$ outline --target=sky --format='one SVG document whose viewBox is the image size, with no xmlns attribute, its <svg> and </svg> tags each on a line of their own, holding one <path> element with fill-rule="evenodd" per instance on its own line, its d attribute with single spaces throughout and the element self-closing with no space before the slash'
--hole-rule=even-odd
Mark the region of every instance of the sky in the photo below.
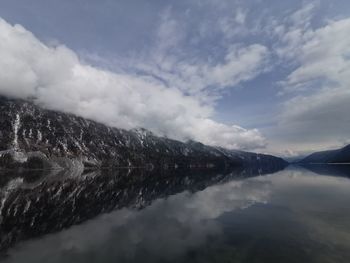
<svg viewBox="0 0 350 263">
<path fill-rule="evenodd" d="M 190 139 L 217 146 L 268 153 L 289 157 L 301 155 L 318 150 L 340 147 L 350 142 L 350 2 L 346 0 L 288 0 L 284 1 L 276 0 L 141 0 L 0 0 L 0 95 L 16 98 L 29 99 L 46 108 L 68 112 L 112 126 L 127 129 L 143 127 L 158 135 L 185 141 Z"/>
</svg>

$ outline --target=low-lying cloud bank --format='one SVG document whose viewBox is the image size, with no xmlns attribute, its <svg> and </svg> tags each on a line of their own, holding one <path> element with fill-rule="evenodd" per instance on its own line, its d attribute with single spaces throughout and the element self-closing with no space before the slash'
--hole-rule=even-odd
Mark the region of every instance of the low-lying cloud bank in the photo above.
<svg viewBox="0 0 350 263">
<path fill-rule="evenodd" d="M 129 129 L 139 127 L 144 127 L 159 135 L 163 135 L 180 140 L 194 139 L 207 144 L 240 149 L 254 149 L 264 147 L 266 142 L 262 135 L 255 129 L 247 130 L 238 126 L 221 124 L 211 119 L 213 108 L 196 97 L 185 95 L 184 91 L 167 85 L 151 76 L 143 76 L 127 73 L 116 73 L 96 68 L 83 63 L 73 51 L 62 45 L 51 47 L 41 42 L 30 32 L 19 25 L 12 26 L 0 18 L 0 83 L 0 95 L 14 98 L 31 99 L 36 103 L 47 108 L 71 113 L 115 127 Z"/>
</svg>

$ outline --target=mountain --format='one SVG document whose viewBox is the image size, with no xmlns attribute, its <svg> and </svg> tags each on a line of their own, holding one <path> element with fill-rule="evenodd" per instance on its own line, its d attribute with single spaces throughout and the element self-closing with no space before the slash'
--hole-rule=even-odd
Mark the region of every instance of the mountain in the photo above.
<svg viewBox="0 0 350 263">
<path fill-rule="evenodd" d="M 326 151 L 316 152 L 308 156 L 300 161 L 300 163 L 305 163 L 303 164 L 312 163 L 350 163 L 350 145 L 348 145 L 340 149 Z"/>
<path fill-rule="evenodd" d="M 267 155 L 258 154 L 207 146 L 198 142 L 190 141 L 186 143 L 158 136 L 144 129 L 134 129 L 129 131 L 110 127 L 93 121 L 65 113 L 44 109 L 28 101 L 8 99 L 1 97 L 0 102 L 0 167 L 9 169 L 20 168 L 48 169 L 57 168 L 72 168 L 77 169 L 111 167 L 160 167 L 164 168 L 173 167 L 231 167 L 239 165 L 274 166 L 279 167 L 285 166 L 286 162 L 282 159 Z"/>
</svg>

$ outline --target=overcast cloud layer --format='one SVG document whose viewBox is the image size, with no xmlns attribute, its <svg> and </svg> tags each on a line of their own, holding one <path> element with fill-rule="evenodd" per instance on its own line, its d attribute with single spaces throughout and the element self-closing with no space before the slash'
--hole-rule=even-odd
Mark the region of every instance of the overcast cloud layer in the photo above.
<svg viewBox="0 0 350 263">
<path fill-rule="evenodd" d="M 0 13 L 12 21 L 0 20 L 0 94 L 12 97 L 30 98 L 40 105 L 53 109 L 69 112 L 113 126 L 127 129 L 139 127 L 144 127 L 158 134 L 181 140 L 194 139 L 207 144 L 239 149 L 255 150 L 284 155 L 296 155 L 307 152 L 341 146 L 349 142 L 350 126 L 350 36 L 350 3 L 344 0 L 334 1 L 272 1 L 268 3 L 259 0 L 239 1 L 211 0 L 171 1 L 137 4 L 132 1 L 87 1 L 83 4 L 65 1 L 59 2 L 48 0 L 55 8 L 55 14 L 47 6 L 47 2 L 39 0 L 35 5 L 21 9 L 16 8 L 19 0 L 11 1 L 4 0 Z M 33 28 L 39 38 L 29 32 Z M 24 27 L 16 24 L 20 20 Z M 62 42 L 74 48 L 58 43 Z"/>
</svg>

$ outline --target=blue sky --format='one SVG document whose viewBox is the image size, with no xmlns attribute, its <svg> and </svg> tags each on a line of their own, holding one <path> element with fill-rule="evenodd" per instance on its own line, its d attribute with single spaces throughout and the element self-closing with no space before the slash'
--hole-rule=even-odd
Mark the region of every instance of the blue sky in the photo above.
<svg viewBox="0 0 350 263">
<path fill-rule="evenodd" d="M 24 67 L 16 64 L 25 62 L 30 82 L 18 83 L 7 76 L 0 88 L 2 95 L 35 97 L 39 104 L 56 109 L 72 112 L 107 124 L 124 128 L 145 127 L 160 135 L 164 135 L 182 140 L 195 139 L 209 144 L 277 154 L 286 156 L 302 154 L 315 150 L 337 147 L 349 142 L 350 123 L 349 104 L 350 64 L 350 35 L 350 2 L 346 0 L 327 1 L 231 0 L 189 0 L 185 1 L 155 0 L 151 1 L 111 0 L 40 0 L 32 1 L 14 0 L 2 0 L 0 4 L 0 16 L 3 20 L 2 37 L 9 40 L 1 47 L 9 62 L 4 66 L 12 75 L 21 74 Z M 68 82 L 59 76 L 71 76 L 70 71 L 64 72 L 70 66 L 74 76 Z M 16 23 L 24 27 L 25 33 L 19 35 Z M 55 101 L 62 92 L 68 95 L 59 99 L 62 103 Z M 51 51 L 37 47 L 37 43 L 41 43 Z M 41 68 L 42 64 L 50 70 L 49 74 Z M 101 110 L 111 112 L 101 117 Z M 33 62 L 33 53 L 40 62 Z M 102 89 L 97 83 L 104 83 Z M 94 92 L 100 89 L 98 97 Z M 47 79 L 50 74 L 57 76 Z M 85 85 L 86 89 L 76 86 Z"/>
</svg>

